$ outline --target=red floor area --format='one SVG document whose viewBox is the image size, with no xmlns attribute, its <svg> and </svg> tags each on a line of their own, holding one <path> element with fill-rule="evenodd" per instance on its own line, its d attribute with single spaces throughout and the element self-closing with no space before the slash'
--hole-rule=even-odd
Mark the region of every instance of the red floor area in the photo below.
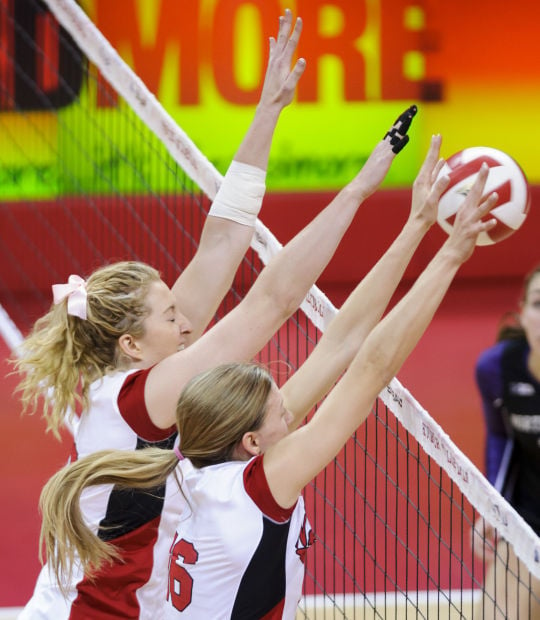
<svg viewBox="0 0 540 620">
<path fill-rule="evenodd" d="M 401 381 L 475 464 L 482 466 L 483 436 L 482 417 L 473 377 L 474 363 L 479 352 L 493 341 L 499 319 L 505 311 L 514 309 L 520 290 L 520 283 L 515 281 L 485 282 L 474 281 L 454 285 L 423 339 L 398 376 Z M 51 436 L 44 433 L 44 424 L 39 418 L 19 417 L 19 406 L 12 392 L 15 386 L 15 378 L 5 376 L 9 369 L 4 360 L 8 352 L 0 339 L 0 385 L 3 407 L 0 423 L 0 461 L 5 497 L 1 518 L 0 563 L 0 606 L 22 606 L 30 595 L 39 569 L 38 552 L 39 517 L 37 507 L 40 488 L 49 475 L 65 462 L 70 448 L 68 439 L 62 445 Z M 328 291 L 330 298 L 339 306 L 345 294 L 344 290 Z"/>
</svg>

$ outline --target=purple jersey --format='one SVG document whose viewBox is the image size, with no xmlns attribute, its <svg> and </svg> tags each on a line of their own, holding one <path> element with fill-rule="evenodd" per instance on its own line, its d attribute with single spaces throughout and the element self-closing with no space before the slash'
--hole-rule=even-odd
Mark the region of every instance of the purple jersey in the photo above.
<svg viewBox="0 0 540 620">
<path fill-rule="evenodd" d="M 480 354 L 476 369 L 476 379 L 481 394 L 487 431 L 486 458 L 486 474 L 491 483 L 495 484 L 536 532 L 540 532 L 540 496 L 538 492 L 540 485 L 540 383 L 533 377 L 528 368 L 529 345 L 523 339 L 501 341 Z M 512 448 L 511 458 L 507 458 L 510 444 Z"/>
</svg>

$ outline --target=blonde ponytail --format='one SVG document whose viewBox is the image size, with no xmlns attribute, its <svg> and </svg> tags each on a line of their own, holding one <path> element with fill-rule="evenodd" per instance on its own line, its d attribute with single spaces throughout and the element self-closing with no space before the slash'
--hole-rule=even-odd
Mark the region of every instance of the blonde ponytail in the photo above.
<svg viewBox="0 0 540 620">
<path fill-rule="evenodd" d="M 121 357 L 117 340 L 126 332 L 137 338 L 144 334 L 143 322 L 149 312 L 145 300 L 151 283 L 160 281 L 159 273 L 147 264 L 131 261 L 127 261 L 106 266 L 93 273 L 86 283 L 87 305 L 87 319 L 68 314 L 68 298 L 52 306 L 48 313 L 36 321 L 31 333 L 22 344 L 18 352 L 18 359 L 11 360 L 22 377 L 18 389 L 21 393 L 23 412 L 34 413 L 42 402 L 43 417 L 47 420 L 47 430 L 51 430 L 57 437 L 65 417 L 79 410 L 88 408 L 88 391 L 91 383 L 112 370 L 127 366 L 128 360 Z"/>
<path fill-rule="evenodd" d="M 87 526 L 83 519 L 80 507 L 81 494 L 85 488 L 97 485 L 112 484 L 121 488 L 150 489 L 164 484 L 167 478 L 177 465 L 178 459 L 174 452 L 157 448 L 149 448 L 138 451 L 104 450 L 90 455 L 64 467 L 47 482 L 42 491 L 39 504 L 42 520 L 40 536 L 40 558 L 43 562 L 43 553 L 63 592 L 71 581 L 75 560 L 79 562 L 86 576 L 92 578 L 104 562 L 112 562 L 119 557 L 113 543 L 104 542 Z"/>
</svg>

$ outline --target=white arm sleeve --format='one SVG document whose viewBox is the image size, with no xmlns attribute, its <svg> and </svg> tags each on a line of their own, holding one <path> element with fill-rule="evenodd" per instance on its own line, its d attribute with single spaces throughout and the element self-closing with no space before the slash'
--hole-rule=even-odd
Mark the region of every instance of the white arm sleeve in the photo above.
<svg viewBox="0 0 540 620">
<path fill-rule="evenodd" d="M 264 198 L 266 172 L 260 168 L 233 160 L 226 174 L 209 211 L 209 215 L 228 219 L 253 228 Z"/>
</svg>

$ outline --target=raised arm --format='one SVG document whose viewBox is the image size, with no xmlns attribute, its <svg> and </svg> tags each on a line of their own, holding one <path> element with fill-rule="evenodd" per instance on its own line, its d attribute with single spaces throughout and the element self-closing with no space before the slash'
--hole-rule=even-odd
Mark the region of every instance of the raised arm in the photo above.
<svg viewBox="0 0 540 620">
<path fill-rule="evenodd" d="M 291 67 L 293 56 L 296 49 L 302 28 L 302 21 L 298 18 L 293 28 L 291 11 L 287 9 L 284 16 L 280 17 L 278 40 L 271 38 L 268 64 L 261 95 L 253 120 L 234 157 L 207 217 L 196 254 L 177 280 L 172 289 L 181 312 L 189 319 L 192 329 L 187 341 L 193 342 L 203 333 L 231 285 L 238 266 L 250 244 L 253 234 L 255 222 L 261 206 L 265 190 L 266 169 L 273 135 L 281 112 L 293 99 L 297 83 L 305 68 L 305 61 L 300 59 Z"/>
<path fill-rule="evenodd" d="M 281 389 L 285 406 L 293 415 L 291 430 L 298 425 L 316 403 L 324 397 L 347 367 L 371 330 L 380 319 L 399 283 L 405 270 L 422 238 L 436 220 L 438 201 L 448 182 L 447 176 L 436 180 L 443 163 L 439 158 L 441 136 L 433 136 L 426 158 L 413 185 L 412 202 L 409 218 L 400 233 L 390 247 L 359 285 L 355 289 L 328 327 L 321 339 L 309 357 Z"/>
<path fill-rule="evenodd" d="M 299 428 L 267 451 L 264 458 L 264 466 L 271 492 L 278 503 L 284 507 L 293 505 L 304 486 L 333 459 L 356 429 L 369 415 L 374 399 L 395 375 L 426 329 L 452 281 L 460 265 L 472 254 L 478 234 L 493 227 L 495 220 L 490 219 L 485 224 L 482 219 L 496 203 L 497 195 L 492 195 L 482 203 L 482 193 L 487 176 L 487 166 L 483 166 L 478 178 L 457 215 L 454 228 L 450 236 L 407 294 L 370 333 L 342 379 L 329 395 L 308 424 Z"/>
<path fill-rule="evenodd" d="M 397 131 L 406 132 L 416 109 L 410 108 L 398 119 L 391 130 L 377 145 L 360 172 L 322 211 L 273 258 L 262 272 L 242 302 L 194 344 L 162 361 L 150 371 L 145 389 L 145 400 L 151 419 L 157 426 L 166 427 L 174 423 L 174 413 L 177 400 L 184 385 L 194 375 L 220 363 L 250 360 L 296 309 L 329 261 L 362 202 L 377 189 L 384 178 L 396 154 L 409 137 Z"/>
</svg>

